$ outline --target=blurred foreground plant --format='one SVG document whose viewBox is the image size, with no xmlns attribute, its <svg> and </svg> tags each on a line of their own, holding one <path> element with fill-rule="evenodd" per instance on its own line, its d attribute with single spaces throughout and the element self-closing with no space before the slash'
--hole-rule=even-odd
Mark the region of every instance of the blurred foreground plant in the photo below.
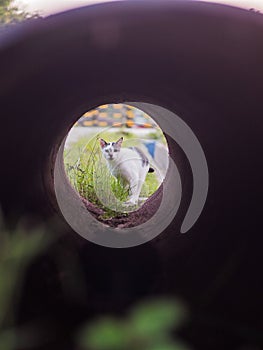
<svg viewBox="0 0 263 350">
<path fill-rule="evenodd" d="M 13 329 L 14 313 L 17 301 L 19 297 L 19 293 L 23 285 L 24 274 L 28 266 L 33 259 L 35 257 L 46 248 L 50 241 L 45 233 L 45 227 L 40 227 L 29 230 L 22 222 L 13 230 L 5 228 L 0 217 L 0 349 L 6 350 L 10 350 L 14 349 L 16 341 L 15 330 Z"/>
<path fill-rule="evenodd" d="M 181 325 L 185 318 L 186 314 L 185 308 L 178 302 L 165 299 L 156 299 L 158 300 L 146 301 L 134 307 L 126 318 L 118 319 L 111 317 L 103 317 L 96 320 L 92 323 L 85 326 L 79 334 L 78 339 L 81 349 L 96 350 L 188 350 L 189 348 L 171 335 L 171 331 L 175 330 Z"/>
<path fill-rule="evenodd" d="M 145 301 L 135 306 L 126 317 L 118 318 L 112 316 L 102 317 L 84 326 L 78 333 L 76 340 L 77 349 L 90 350 L 185 350 L 189 349 L 171 334 L 183 323 L 187 312 L 181 303 L 168 299 L 156 299 L 158 300 Z M 35 348 L 44 341 L 41 329 L 32 328 L 30 324 L 23 327 L 15 328 L 14 315 L 24 281 L 24 276 L 27 268 L 36 256 L 40 255 L 53 241 L 53 235 L 47 234 L 46 226 L 28 229 L 26 225 L 20 224 L 14 229 L 7 229 L 1 222 L 0 216 L 0 350 L 10 350 L 30 348 Z"/>
</svg>

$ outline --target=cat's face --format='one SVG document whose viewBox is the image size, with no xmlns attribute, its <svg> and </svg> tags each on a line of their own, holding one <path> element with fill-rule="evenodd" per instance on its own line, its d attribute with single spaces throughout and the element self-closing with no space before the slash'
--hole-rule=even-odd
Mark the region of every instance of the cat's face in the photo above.
<svg viewBox="0 0 263 350">
<path fill-rule="evenodd" d="M 105 140 L 101 139 L 100 140 L 100 144 L 102 152 L 107 161 L 111 161 L 115 160 L 118 158 L 121 147 L 123 141 L 123 137 L 121 137 L 118 141 L 114 142 L 106 142 Z"/>
</svg>

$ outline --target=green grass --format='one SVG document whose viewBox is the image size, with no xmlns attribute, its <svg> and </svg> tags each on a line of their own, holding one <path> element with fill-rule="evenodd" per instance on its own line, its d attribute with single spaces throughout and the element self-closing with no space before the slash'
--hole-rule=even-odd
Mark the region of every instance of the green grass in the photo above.
<svg viewBox="0 0 263 350">
<path fill-rule="evenodd" d="M 116 141 L 119 137 L 124 136 L 124 139 L 128 146 L 133 145 L 138 145 L 139 142 L 135 134 L 128 132 L 105 132 L 88 139 L 84 136 L 64 151 L 64 159 L 65 169 L 71 184 L 76 191 L 84 198 L 104 210 L 104 214 L 101 219 L 105 219 L 118 216 L 122 213 L 136 209 L 124 207 L 123 204 L 127 199 L 128 195 L 128 190 L 123 187 L 120 179 L 117 179 L 111 175 L 107 167 L 106 162 L 101 152 L 98 139 L 100 137 L 104 138 L 108 141 Z M 158 189 L 158 182 L 154 173 L 148 173 L 140 195 L 142 197 L 149 197 Z"/>
<path fill-rule="evenodd" d="M 164 299 L 146 300 L 136 305 L 127 313 L 118 318 L 113 316 L 107 315 L 99 317 L 92 322 L 84 325 L 77 335 L 77 339 L 80 349 L 99 350 L 183 350 L 190 350 L 187 345 L 172 336 L 172 332 L 180 327 L 187 318 L 187 310 L 184 305 L 177 301 L 166 298 Z"/>
</svg>

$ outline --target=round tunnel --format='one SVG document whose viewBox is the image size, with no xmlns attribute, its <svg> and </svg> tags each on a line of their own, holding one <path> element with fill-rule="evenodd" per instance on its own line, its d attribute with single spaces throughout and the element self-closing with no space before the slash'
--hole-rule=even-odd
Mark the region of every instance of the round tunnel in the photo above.
<svg viewBox="0 0 263 350">
<path fill-rule="evenodd" d="M 3 214 L 7 221 L 24 216 L 36 217 L 40 222 L 52 218 L 63 225 L 62 236 L 58 249 L 79 254 L 86 267 L 92 262 L 96 271 L 95 255 L 100 255 L 100 271 L 113 260 L 115 269 L 108 267 L 110 277 L 118 271 L 120 280 L 126 281 L 127 300 L 123 295 L 121 307 L 118 306 L 119 294 L 113 290 L 108 300 L 112 310 L 122 308 L 143 295 L 166 293 L 180 296 L 188 302 L 197 315 L 183 335 L 198 348 L 229 348 L 234 344 L 258 344 L 258 340 L 243 337 L 229 325 L 235 323 L 260 329 L 262 319 L 258 310 L 263 311 L 263 305 L 259 298 L 263 291 L 262 278 L 259 274 L 262 261 L 261 246 L 262 132 L 263 44 L 263 18 L 261 14 L 221 5 L 190 1 L 126 1 L 81 8 L 34 21 L 11 29 L 1 35 L 0 58 L 0 89 L 1 103 L 0 154 L 1 168 L 0 197 Z M 191 163 L 179 143 L 167 136 L 170 154 L 180 174 L 182 190 L 180 206 L 172 221 L 154 240 L 142 246 L 120 251 L 95 246 L 83 239 L 66 223 L 57 203 L 54 185 L 55 162 L 61 145 L 70 128 L 83 113 L 105 103 L 124 103 L 129 101 L 155 105 L 168 110 L 181 118 L 194 133 L 203 150 L 209 171 L 209 187 L 206 202 L 199 218 L 186 234 L 181 234 L 180 229 L 193 195 L 194 180 Z M 149 204 L 153 214 L 159 205 L 163 193 L 161 188 Z M 124 258 L 127 263 L 127 271 L 131 272 L 133 280 L 127 282 L 119 264 Z M 61 190 L 69 191 L 70 187 L 61 169 Z M 96 298 L 97 283 L 92 278 L 90 299 Z M 174 186 L 173 175 L 168 175 L 166 183 L 168 190 Z M 99 295 L 107 294 L 107 283 L 112 283 L 103 275 L 105 286 Z M 90 304 L 82 308 L 82 317 L 90 312 Z M 130 264 L 137 249 L 138 255 L 136 265 Z M 145 276 L 139 269 L 146 258 Z M 208 325 L 211 314 L 216 321 L 214 326 Z M 139 291 L 132 291 L 131 284 L 140 285 Z M 221 334 L 214 335 L 216 326 L 223 330 Z M 210 344 L 205 336 L 208 332 L 211 336 Z M 37 303 L 38 297 L 34 295 L 32 303 Z M 36 276 L 31 283 L 39 283 Z M 65 304 L 56 311 L 58 315 Z M 25 303 L 30 310 L 30 302 Z"/>
</svg>

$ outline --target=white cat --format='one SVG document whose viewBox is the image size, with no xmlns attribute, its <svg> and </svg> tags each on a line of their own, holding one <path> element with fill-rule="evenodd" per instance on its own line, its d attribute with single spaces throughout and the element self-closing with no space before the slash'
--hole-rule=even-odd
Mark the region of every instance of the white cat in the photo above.
<svg viewBox="0 0 263 350">
<path fill-rule="evenodd" d="M 140 149 L 136 147 L 122 148 L 123 136 L 118 141 L 114 142 L 107 142 L 100 138 L 100 144 L 102 152 L 107 162 L 107 165 L 112 175 L 116 177 L 120 177 L 124 183 L 128 185 L 129 191 L 129 196 L 128 200 L 125 204 L 132 205 L 137 205 L 138 203 L 140 193 L 147 174 L 149 172 L 155 171 L 150 167 L 148 159 Z"/>
</svg>

